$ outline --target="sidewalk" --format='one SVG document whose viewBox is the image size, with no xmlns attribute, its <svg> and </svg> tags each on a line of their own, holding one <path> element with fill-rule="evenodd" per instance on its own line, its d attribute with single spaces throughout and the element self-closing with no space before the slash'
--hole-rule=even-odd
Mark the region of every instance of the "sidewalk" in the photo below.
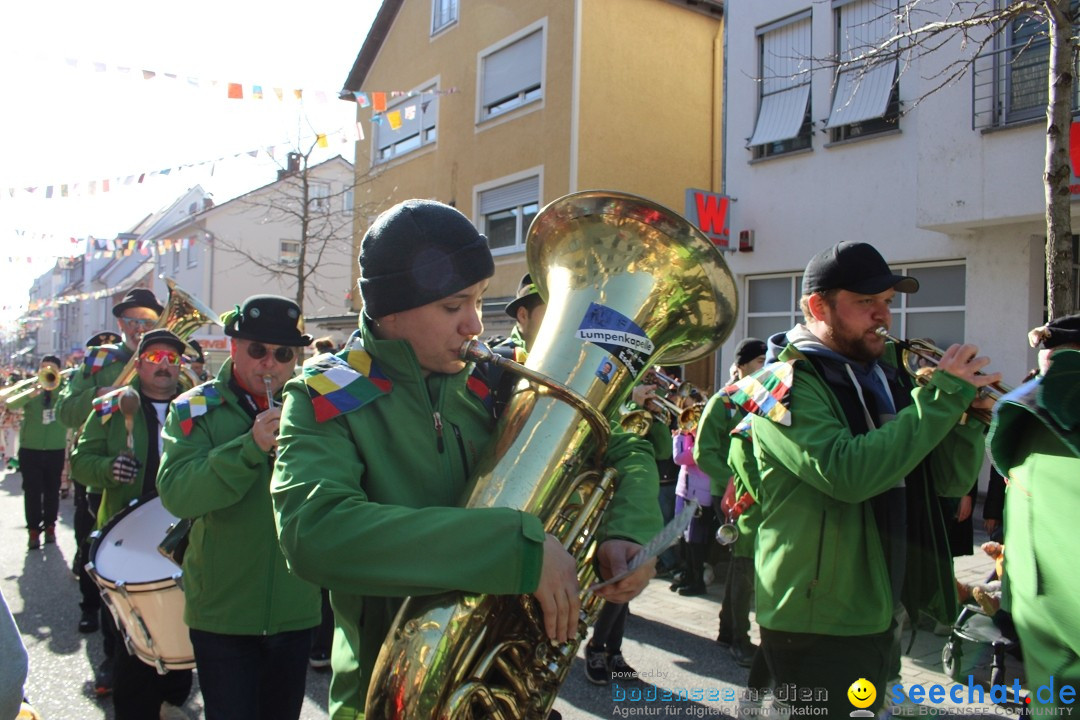
<svg viewBox="0 0 1080 720">
<path fill-rule="evenodd" d="M 668 590 L 669 581 L 656 579 L 632 605 L 634 614 L 710 640 L 715 638 L 723 590 L 722 577 L 709 585 L 707 596 L 684 597 Z M 957 704 L 948 699 L 949 690 L 956 684 L 944 671 L 942 665 L 942 650 L 948 639 L 947 635 L 937 635 L 931 630 L 918 629 L 912 650 L 902 657 L 901 680 L 906 690 L 916 683 L 927 689 L 936 684 L 944 688 L 946 701 L 937 706 L 926 703 L 921 709 L 926 714 L 934 714 L 938 717 L 1004 717 L 1008 711 L 989 702 Z M 956 579 L 965 584 L 982 584 L 993 569 L 993 562 L 978 548 L 987 538 L 977 523 L 973 555 L 954 558 Z M 1018 661 L 1010 659 L 1006 660 L 1006 683 L 1010 684 L 1022 669 Z M 974 670 L 974 685 L 989 678 L 989 657 Z M 761 642 L 755 622 L 752 626 L 752 639 L 755 644 Z M 960 684 L 963 699 L 968 699 L 969 692 L 966 681 Z M 903 642 L 905 650 L 911 639 L 910 630 L 905 629 Z M 967 643 L 964 649 L 971 654 L 977 650 Z"/>
</svg>

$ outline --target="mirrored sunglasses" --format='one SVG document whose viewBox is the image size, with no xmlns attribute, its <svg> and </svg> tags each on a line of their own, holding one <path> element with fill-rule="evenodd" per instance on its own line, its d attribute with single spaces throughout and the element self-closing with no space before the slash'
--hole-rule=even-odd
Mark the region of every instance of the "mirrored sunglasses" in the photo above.
<svg viewBox="0 0 1080 720">
<path fill-rule="evenodd" d="M 175 352 L 167 351 L 149 351 L 141 354 L 140 359 L 153 364 L 162 364 L 179 365 L 182 360 L 181 356 Z"/>
<path fill-rule="evenodd" d="M 291 362 L 295 357 L 295 352 L 292 347 L 284 346 L 278 346 L 273 351 L 273 357 L 276 362 L 282 364 Z M 267 346 L 257 342 L 250 342 L 247 347 L 247 353 L 249 357 L 255 360 L 260 360 L 266 357 L 269 351 Z"/>
</svg>

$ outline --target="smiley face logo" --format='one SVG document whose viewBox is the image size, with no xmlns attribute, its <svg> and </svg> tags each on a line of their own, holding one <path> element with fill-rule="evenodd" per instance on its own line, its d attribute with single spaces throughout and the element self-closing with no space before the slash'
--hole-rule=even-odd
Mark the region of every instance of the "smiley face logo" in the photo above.
<svg viewBox="0 0 1080 720">
<path fill-rule="evenodd" d="M 876 698 L 876 689 L 869 681 L 864 678 L 858 678 L 849 688 L 847 694 L 849 700 L 853 706 L 860 709 L 864 709 L 873 704 Z"/>
</svg>

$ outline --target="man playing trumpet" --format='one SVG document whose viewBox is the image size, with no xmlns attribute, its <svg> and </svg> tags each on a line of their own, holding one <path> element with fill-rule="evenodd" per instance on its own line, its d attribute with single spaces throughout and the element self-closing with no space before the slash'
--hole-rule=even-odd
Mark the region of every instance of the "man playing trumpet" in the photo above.
<svg viewBox="0 0 1080 720">
<path fill-rule="evenodd" d="M 850 712 L 846 691 L 856 678 L 866 678 L 877 688 L 876 710 L 886 696 L 886 682 L 899 676 L 899 639 L 896 618 L 902 601 L 913 619 L 926 607 L 943 621 L 955 616 L 955 593 L 937 497 L 966 493 L 982 464 L 984 423 L 964 417 L 979 388 L 1001 379 L 998 375 L 977 374 L 988 362 L 973 345 L 951 345 L 926 386 L 913 389 L 910 377 L 896 371 L 896 351 L 876 331 L 891 324 L 890 307 L 896 292 L 917 292 L 917 280 L 893 273 L 876 249 L 865 243 L 842 242 L 814 256 L 805 269 L 801 305 L 806 322 L 769 339 L 768 366 L 741 383 L 731 399 L 748 409 L 761 478 L 761 520 L 756 551 L 757 619 L 761 627 L 762 649 L 777 685 L 827 689 L 829 717 Z"/>
<path fill-rule="evenodd" d="M 190 542 L 183 559 L 185 612 L 200 680 L 207 720 L 244 718 L 297 719 L 303 702 L 312 628 L 321 622 L 320 590 L 290 573 L 277 541 L 270 495 L 270 480 L 281 412 L 276 397 L 292 375 L 301 349 L 311 343 L 296 303 L 280 296 L 256 295 L 222 317 L 225 334 L 231 337 L 231 354 L 214 379 L 184 393 L 176 402 L 164 429 L 164 452 L 157 485 L 164 507 L 178 517 L 193 519 Z"/>
<path fill-rule="evenodd" d="M 71 458 L 72 472 L 86 487 L 102 491 L 97 523 L 99 530 L 134 499 L 152 496 L 161 455 L 160 430 L 165 421 L 170 402 L 176 397 L 181 359 L 185 343 L 168 329 L 155 329 L 143 335 L 137 349 L 136 374 L 130 387 L 117 388 L 95 400 L 93 413 L 87 418 Z M 112 618 L 106 612 L 101 631 L 121 648 L 114 651 L 112 674 L 113 702 L 118 720 L 158 717 L 163 701 L 178 706 L 183 705 L 192 687 L 191 670 L 172 671 L 162 676 L 153 668 L 127 652 Z"/>
</svg>

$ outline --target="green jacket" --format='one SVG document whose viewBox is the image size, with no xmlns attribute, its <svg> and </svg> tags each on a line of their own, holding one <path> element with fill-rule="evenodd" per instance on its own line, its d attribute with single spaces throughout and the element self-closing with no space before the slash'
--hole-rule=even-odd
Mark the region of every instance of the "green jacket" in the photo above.
<svg viewBox="0 0 1080 720">
<path fill-rule="evenodd" d="M 1059 686 L 1080 680 L 1080 601 L 1076 592 L 1075 515 L 1080 499 L 1080 416 L 1075 398 L 1080 376 L 1080 350 L 1057 350 L 1045 376 L 1026 383 L 1005 396 L 996 407 L 988 442 L 994 464 L 1009 481 L 1006 493 L 1004 526 L 1006 552 L 1005 595 L 1021 639 L 1030 688 L 1049 684 L 1053 675 Z"/>
<path fill-rule="evenodd" d="M 112 474 L 112 465 L 116 457 L 127 449 L 127 433 L 123 417 L 117 410 L 105 423 L 97 413 L 91 413 L 85 420 L 76 446 L 71 455 L 71 471 L 87 488 L 96 489 L 102 493 L 97 519 L 97 529 L 101 529 L 112 517 L 142 495 L 145 465 L 140 466 L 135 482 L 128 484 L 117 483 Z M 134 418 L 132 434 L 134 455 L 142 463 L 147 456 L 148 436 L 143 409 L 141 403 Z M 139 384 L 137 376 L 131 386 L 138 392 Z"/>
<path fill-rule="evenodd" d="M 336 356 L 383 388 L 366 394 L 366 404 L 339 413 L 325 405 L 330 387 L 316 400 L 327 414 L 316 420 L 316 407 L 303 378 L 287 384 L 272 491 L 282 546 L 295 572 L 330 590 L 337 628 L 334 651 L 329 713 L 334 720 L 362 718 L 370 672 L 402 598 L 458 590 L 489 594 L 525 594 L 537 589 L 542 563 L 545 532 L 538 517 L 509 508 L 460 508 L 464 489 L 492 437 L 494 421 L 483 400 L 488 388 L 467 370 L 452 375 L 432 374 L 425 378 L 410 345 L 403 341 L 375 340 L 365 321 L 346 349 Z M 655 462 L 645 443 L 620 433 L 612 438 L 607 458 L 619 471 L 619 487 L 601 533 L 644 542 L 660 529 Z"/>
<path fill-rule="evenodd" d="M 61 390 L 58 405 L 58 413 L 61 423 L 68 428 L 76 429 L 82 427 L 92 411 L 92 402 L 95 398 L 99 388 L 112 386 L 131 357 L 133 353 L 125 344 L 97 346 L 88 348 L 83 367 L 72 374 Z"/>
<path fill-rule="evenodd" d="M 881 633 L 890 626 L 894 601 L 870 499 L 898 485 L 928 456 L 937 494 L 956 497 L 965 493 L 982 465 L 984 424 L 973 420 L 958 426 L 958 421 L 975 396 L 975 387 L 942 371 L 936 372 L 927 386 L 911 390 L 912 404 L 896 413 L 894 420 L 864 434 L 853 434 L 836 395 L 804 355 L 789 343 L 780 352 L 778 362 L 792 364 L 793 378 L 789 395 L 790 425 L 756 414 L 750 417 L 755 456 L 760 470 L 762 517 L 756 549 L 756 603 L 758 624 L 773 630 L 845 636 Z M 910 553 L 906 583 L 914 583 L 912 565 Z M 930 513 L 932 508 L 909 508 L 909 513 Z M 768 365 L 754 379 L 774 371 Z M 936 591 L 956 593 L 952 586 Z"/>
<path fill-rule="evenodd" d="M 232 361 L 226 360 L 215 379 L 179 396 L 173 403 L 163 431 L 164 449 L 156 484 L 164 507 L 178 517 L 194 519 L 184 560 L 185 624 L 194 629 L 228 635 L 267 635 L 313 627 L 321 621 L 320 589 L 290 573 L 277 540 L 270 494 L 272 456 L 258 448 L 251 433 L 253 421 L 228 385 L 232 372 Z M 204 401 L 206 410 L 202 415 L 190 411 Z"/>
<path fill-rule="evenodd" d="M 49 392 L 49 404 L 46 408 L 45 391 L 10 402 L 7 407 L 12 410 L 22 410 L 19 435 L 19 448 L 31 450 L 62 450 L 66 448 L 67 428 L 59 420 L 57 416 L 58 395 L 66 387 L 66 383 L 56 391 Z"/>
<path fill-rule="evenodd" d="M 736 557 L 753 557 L 756 531 L 761 519 L 761 509 L 758 499 L 760 478 L 753 450 L 753 444 L 748 427 L 733 436 L 732 432 L 747 415 L 742 409 L 735 407 L 722 390 L 709 400 L 698 423 L 694 456 L 699 467 L 711 477 L 711 494 L 720 499 L 725 493 L 728 478 L 734 477 L 736 501 L 748 491 L 755 500 L 735 521 L 740 535 L 731 549 Z"/>
</svg>

